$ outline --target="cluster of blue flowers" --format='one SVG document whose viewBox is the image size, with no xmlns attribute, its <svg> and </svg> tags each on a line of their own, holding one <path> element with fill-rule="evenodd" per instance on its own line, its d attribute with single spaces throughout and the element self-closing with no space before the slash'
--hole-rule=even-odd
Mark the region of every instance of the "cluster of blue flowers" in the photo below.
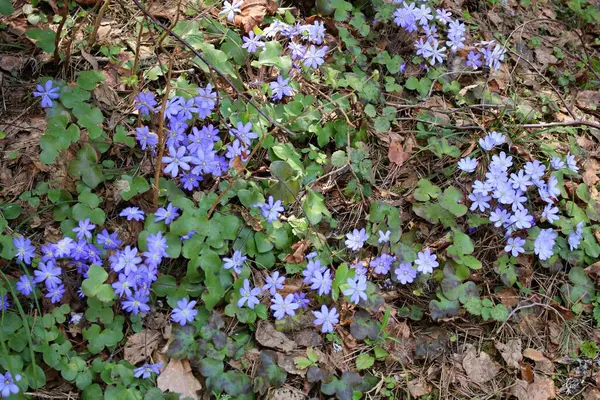
<svg viewBox="0 0 600 400">
<path fill-rule="evenodd" d="M 87 219 L 79 222 L 77 227 L 73 229 L 77 240 L 66 236 L 55 243 L 44 244 L 41 248 L 41 256 L 36 268 L 33 272 L 33 279 L 24 273 L 15 286 L 21 295 L 28 296 L 33 293 L 37 284 L 44 283 L 47 293 L 45 297 L 50 299 L 52 303 L 60 303 L 66 290 L 62 280 L 64 268 L 74 267 L 80 276 L 86 279 L 90 265 L 103 265 L 103 258 L 108 259 L 111 270 L 118 274 L 118 281 L 112 284 L 116 294 L 122 299 L 122 305 L 125 310 L 136 315 L 140 312 L 149 312 L 149 304 L 150 284 L 157 279 L 158 266 L 166 255 L 167 243 L 161 232 L 149 235 L 147 239 L 148 250 L 140 254 L 137 248 L 128 245 L 122 250 L 118 249 L 122 243 L 116 232 L 110 233 L 105 229 L 94 237 L 93 232 L 96 226 Z M 12 240 L 16 250 L 16 260 L 30 266 L 36 255 L 30 239 L 17 237 Z M 177 208 L 170 205 L 166 208 L 160 208 L 155 215 L 155 221 L 164 221 L 169 224 L 177 215 Z M 135 215 L 144 212 L 134 207 L 122 211 L 121 216 L 128 216 L 127 210 Z M 77 294 L 81 297 L 85 296 L 80 287 Z"/>
<path fill-rule="evenodd" d="M 232 138 L 231 142 L 225 146 L 223 154 L 218 153 L 217 143 L 222 140 L 219 130 L 211 124 L 199 128 L 192 126 L 192 121 L 203 120 L 211 115 L 216 106 L 217 96 L 211 85 L 207 83 L 206 87 L 197 89 L 197 96 L 187 100 L 181 96 L 175 96 L 167 101 L 164 112 L 167 123 L 166 139 L 165 144 L 168 151 L 168 155 L 163 156 L 164 172 L 174 178 L 178 178 L 183 188 L 190 191 L 198 187 L 205 175 L 221 176 L 226 173 L 236 157 L 240 157 L 242 162 L 246 161 L 253 140 L 258 138 L 258 134 L 253 131 L 253 127 L 251 122 L 246 123 L 238 122 L 236 127 L 229 129 L 229 134 Z M 143 117 L 160 111 L 154 94 L 147 91 L 138 94 L 135 99 L 135 107 Z M 136 128 L 136 138 L 142 150 L 150 149 L 154 154 L 158 143 L 158 136 L 146 126 Z"/>
<path fill-rule="evenodd" d="M 311 301 L 304 292 L 289 293 L 285 296 L 278 292 L 285 290 L 285 276 L 281 276 L 278 270 L 265 278 L 265 284 L 261 287 L 253 287 L 249 279 L 245 279 L 239 291 L 240 298 L 237 303 L 238 307 L 247 307 L 253 310 L 260 302 L 259 296 L 267 292 L 270 296 L 270 308 L 273 312 L 273 316 L 278 320 L 295 316 L 297 310 L 308 308 Z M 302 272 L 303 283 L 309 285 L 310 289 L 320 298 L 331 294 L 334 277 L 331 269 L 324 265 L 315 251 L 305 256 L 307 262 Z M 400 262 L 394 272 L 398 281 L 402 284 L 412 283 L 419 272 L 423 274 L 429 274 L 439 266 L 436 255 L 431 253 L 431 249 L 427 248 L 418 253 L 415 261 L 416 269 L 411 263 Z M 368 301 L 367 290 L 368 269 L 359 261 L 351 266 L 355 271 L 354 277 L 348 278 L 342 289 L 342 293 L 349 298 L 351 302 L 358 305 L 362 301 Z M 313 311 L 315 326 L 321 326 L 321 332 L 325 333 L 332 332 L 339 321 L 339 314 L 336 307 L 322 304 L 320 308 Z M 396 261 L 396 256 L 384 253 L 372 259 L 369 265 L 374 276 L 382 277 L 388 274 L 392 266 Z M 363 248 L 369 237 L 364 228 L 360 230 L 356 229 L 346 235 L 345 245 L 351 251 L 355 252 Z M 237 274 L 241 273 L 247 257 L 242 255 L 241 251 L 236 250 L 231 257 L 223 257 L 223 269 L 232 270 Z M 379 231 L 378 244 L 388 243 L 391 231 Z M 278 218 L 270 219 L 271 210 L 263 210 L 263 215 L 269 223 Z"/>
<path fill-rule="evenodd" d="M 416 53 L 428 61 L 430 65 L 442 64 L 449 56 L 447 50 L 454 54 L 465 47 L 465 43 L 467 39 L 467 27 L 457 19 L 453 18 L 452 13 L 444 9 L 433 9 L 428 6 L 426 1 L 410 2 L 395 0 L 399 7 L 394 13 L 394 23 L 408 32 L 422 34 L 415 42 Z M 493 41 L 475 43 L 476 50 L 471 50 L 467 55 L 466 66 L 475 70 L 484 65 L 493 70 L 499 70 L 506 53 L 506 49 Z M 447 30 L 445 44 L 438 28 Z"/>
<path fill-rule="evenodd" d="M 260 50 L 264 49 L 266 45 L 265 39 L 274 39 L 279 36 L 280 41 L 287 46 L 286 49 L 293 61 L 292 68 L 295 72 L 300 69 L 302 65 L 310 69 L 316 69 L 325 62 L 328 46 L 322 45 L 324 41 L 326 32 L 323 22 L 319 21 L 304 25 L 300 23 L 291 25 L 276 19 L 260 33 L 250 32 L 243 39 L 242 48 L 251 54 L 255 54 Z M 293 94 L 293 89 L 290 85 L 290 78 L 279 75 L 275 81 L 269 83 L 272 95 L 272 100 L 278 101 Z M 226 16 L 228 21 L 233 21 L 236 14 L 241 13 L 242 0 L 235 0 L 231 3 L 225 0 L 223 9 L 219 14 Z"/>
<path fill-rule="evenodd" d="M 531 209 L 526 208 L 538 205 L 532 195 L 537 193 L 543 206 L 540 221 L 551 225 L 560 219 L 559 208 L 554 205 L 560 195 L 557 177 L 550 173 L 550 169 L 537 160 L 527 162 L 519 168 L 513 162 L 513 157 L 503 151 L 492 155 L 485 176 L 486 180 L 474 180 L 472 190 L 468 197 L 471 202 L 470 210 L 476 212 L 489 213 L 489 218 L 496 228 L 503 229 L 506 241 L 505 251 L 515 257 L 525 252 L 526 239 L 522 237 L 523 232 L 537 225 Z M 534 253 L 542 260 L 546 260 L 553 256 L 555 242 L 559 234 L 552 228 L 543 228 L 541 230 L 533 244 Z M 487 152 L 506 144 L 506 137 L 498 132 L 491 132 L 479 141 L 479 145 Z M 579 171 L 574 156 L 568 153 L 564 160 L 559 157 L 553 157 L 550 161 L 551 168 L 557 171 L 567 169 L 575 173 Z M 579 246 L 583 233 L 584 224 L 580 221 L 569 234 L 568 241 L 571 250 L 576 250 Z M 458 168 L 467 173 L 475 172 L 479 164 L 477 159 L 466 157 L 459 161 Z"/>
</svg>

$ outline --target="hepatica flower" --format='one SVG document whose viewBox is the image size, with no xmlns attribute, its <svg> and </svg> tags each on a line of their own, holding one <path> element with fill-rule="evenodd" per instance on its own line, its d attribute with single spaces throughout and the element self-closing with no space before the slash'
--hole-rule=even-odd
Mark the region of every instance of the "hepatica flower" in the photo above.
<svg viewBox="0 0 600 400">
<path fill-rule="evenodd" d="M 542 229 L 538 235 L 534 242 L 534 253 L 543 261 L 548 259 L 553 256 L 554 252 L 553 249 L 556 239 L 558 235 L 554 230 L 550 228 L 551 229 Z"/>
<path fill-rule="evenodd" d="M 565 168 L 566 164 L 565 161 L 564 161 L 559 157 L 553 156 L 550 162 L 551 167 L 555 170 L 560 170 L 564 168 Z"/>
<path fill-rule="evenodd" d="M 494 155 L 492 156 L 492 160 L 490 164 L 492 166 L 503 171 L 508 171 L 508 170 L 512 165 L 512 156 L 507 156 L 505 152 L 503 151 L 498 155 Z"/>
<path fill-rule="evenodd" d="M 291 78 L 284 78 L 279 74 L 276 81 L 269 84 L 272 92 L 272 98 L 275 102 L 281 100 L 285 96 L 291 96 L 293 92 L 292 88 L 289 84 Z"/>
<path fill-rule="evenodd" d="M 470 157 L 465 157 L 459 161 L 457 165 L 459 169 L 463 171 L 464 172 L 471 173 L 475 171 L 479 162 L 475 159 Z"/>
<path fill-rule="evenodd" d="M 178 210 L 179 212 L 179 207 L 173 206 L 173 203 L 168 203 L 167 208 L 161 207 L 155 212 L 155 222 L 164 221 L 166 225 L 170 225 L 179 215 Z"/>
<path fill-rule="evenodd" d="M 15 382 L 19 382 L 22 378 L 20 374 L 15 374 L 13 378 L 13 375 L 8 371 L 4 373 L 4 375 L 0 374 L 0 393 L 3 398 L 19 393 L 19 388 Z"/>
<path fill-rule="evenodd" d="M 154 133 L 149 131 L 149 128 L 146 126 L 136 128 L 136 139 L 140 145 L 142 150 L 146 150 L 148 146 L 151 148 L 155 148 L 158 143 L 158 136 Z"/>
<path fill-rule="evenodd" d="M 347 233 L 346 236 L 347 240 L 345 242 L 346 247 L 351 250 L 356 251 L 363 247 L 365 241 L 367 241 L 369 236 L 366 232 L 365 228 L 360 229 L 362 230 L 354 229 L 351 233 Z"/>
<path fill-rule="evenodd" d="M 255 53 L 259 48 L 261 49 L 265 47 L 265 42 L 261 41 L 262 35 L 257 35 L 251 30 L 247 36 L 243 37 L 243 41 L 242 48 L 246 49 L 250 53 Z"/>
<path fill-rule="evenodd" d="M 272 297 L 276 294 L 277 290 L 283 289 L 284 287 L 285 276 L 278 276 L 280 275 L 279 271 L 275 271 L 271 276 L 266 276 L 266 283 L 261 290 L 265 291 L 269 291 Z"/>
<path fill-rule="evenodd" d="M 559 211 L 559 209 L 551 204 L 547 204 L 544 208 L 543 212 L 542 213 L 542 217 L 546 219 L 549 223 L 552 223 L 560 219 L 558 215 Z"/>
<path fill-rule="evenodd" d="M 490 207 L 489 201 L 491 200 L 491 196 L 487 196 L 479 193 L 472 193 L 468 195 L 468 197 L 472 202 L 470 209 L 472 211 L 479 209 L 480 212 L 483 212 Z"/>
<path fill-rule="evenodd" d="M 316 69 L 325 62 L 325 56 L 327 52 L 329 46 L 323 46 L 318 48 L 313 45 L 311 45 L 305 52 L 303 56 L 303 64 L 308 67 Z"/>
<path fill-rule="evenodd" d="M 235 250 L 231 258 L 223 258 L 224 263 L 223 264 L 223 268 L 227 270 L 232 269 L 239 275 L 242 271 L 244 261 L 246 261 L 247 257 L 242 255 L 241 251 Z"/>
<path fill-rule="evenodd" d="M 186 325 L 188 322 L 192 322 L 198 313 L 194 308 L 198 301 L 189 301 L 187 297 L 182 299 L 177 302 L 177 308 L 174 308 L 172 313 L 171 318 L 174 322 L 178 323 L 182 326 Z"/>
<path fill-rule="evenodd" d="M 92 237 L 92 233 L 91 233 L 96 226 L 94 223 L 93 225 L 88 217 L 87 219 L 78 222 L 78 227 L 74 228 L 72 231 L 75 233 L 78 240 L 82 240 L 86 239 L 90 240 Z"/>
<path fill-rule="evenodd" d="M 159 375 L 163 365 L 162 361 L 157 363 L 153 364 L 146 363 L 139 367 L 134 369 L 134 376 L 137 378 L 149 379 L 153 373 L 154 374 Z"/>
<path fill-rule="evenodd" d="M 96 237 L 98 245 L 102 245 L 105 250 L 114 250 L 118 249 L 122 242 L 118 237 L 117 232 L 110 233 L 105 229 Z"/>
<path fill-rule="evenodd" d="M 481 54 L 473 51 L 470 51 L 467 56 L 466 66 L 471 68 L 475 70 L 479 69 L 483 64 L 482 60 L 481 59 Z"/>
<path fill-rule="evenodd" d="M 149 298 L 144 292 L 138 291 L 133 296 L 129 296 L 126 300 L 122 302 L 123 308 L 124 310 L 129 312 L 137 316 L 140 312 L 145 313 L 150 312 L 150 308 L 148 304 Z"/>
<path fill-rule="evenodd" d="M 33 93 L 33 97 L 41 97 L 41 106 L 44 108 L 49 108 L 53 106 L 53 100 L 59 99 L 59 88 L 53 86 L 54 84 L 53 80 L 49 80 L 43 85 L 36 85 L 36 89 Z"/>
<path fill-rule="evenodd" d="M 310 301 L 307 297 L 305 293 L 294 293 L 294 301 L 298 304 L 300 309 L 307 308 L 310 303 Z"/>
<path fill-rule="evenodd" d="M 13 238 L 13 244 L 16 249 L 16 253 L 15 256 L 19 262 L 23 262 L 28 265 L 30 265 L 32 260 L 35 256 L 35 247 L 31 245 L 31 240 L 27 239 L 22 236 L 18 236 L 20 237 Z"/>
<path fill-rule="evenodd" d="M 274 312 L 274 317 L 279 320 L 283 319 L 287 315 L 291 316 L 291 317 L 295 316 L 295 310 L 299 308 L 299 304 L 296 303 L 293 294 L 289 294 L 284 298 L 277 292 L 272 300 L 272 303 L 270 307 Z"/>
<path fill-rule="evenodd" d="M 134 104 L 135 109 L 139 111 L 142 116 L 146 116 L 156 111 L 157 102 L 153 93 L 148 91 L 144 91 L 138 93 L 135 98 L 135 106 Z"/>
<path fill-rule="evenodd" d="M 575 156 L 568 153 L 566 157 L 566 162 L 567 168 L 577 173 L 579 172 L 579 168 L 577 165 L 575 158 Z"/>
<path fill-rule="evenodd" d="M 242 122 L 238 122 L 235 128 L 231 128 L 230 133 L 231 135 L 236 137 L 242 142 L 250 146 L 252 140 L 258 138 L 258 135 L 252 131 L 252 123 L 250 122 L 243 124 Z"/>
<path fill-rule="evenodd" d="M 445 53 L 447 47 L 439 47 L 439 43 L 437 39 L 433 39 L 428 41 L 423 48 L 423 54 L 424 58 L 429 59 L 429 64 L 434 65 L 437 63 L 442 63 L 445 58 L 447 57 Z"/>
<path fill-rule="evenodd" d="M 326 267 L 321 265 L 321 261 L 317 259 L 310 259 L 302 273 L 304 277 L 303 283 L 311 283 L 311 280 L 315 273 L 315 272 L 320 271 L 322 274 L 326 269 Z"/>
<path fill-rule="evenodd" d="M 507 239 L 507 244 L 504 249 L 507 253 L 511 253 L 513 255 L 512 256 L 516 257 L 520 254 L 524 253 L 524 246 L 526 242 L 527 241 L 519 237 L 512 237 Z"/>
<path fill-rule="evenodd" d="M 417 270 L 423 274 L 432 273 L 434 268 L 436 268 L 440 265 L 437 261 L 437 257 L 435 254 L 431 254 L 431 250 L 427 247 L 425 250 L 418 253 L 417 256 L 417 260 L 414 262 L 417 266 Z"/>
<path fill-rule="evenodd" d="M 83 314 L 81 313 L 75 313 L 71 316 L 70 321 L 70 323 L 76 325 L 80 323 L 83 317 Z"/>
<path fill-rule="evenodd" d="M 241 13 L 241 8 L 240 8 L 243 4 L 243 0 L 233 0 L 232 2 L 226 1 L 225 0 L 223 8 L 221 12 L 219 12 L 219 15 L 226 15 L 228 21 L 233 22 L 234 20 L 235 15 Z"/>
<path fill-rule="evenodd" d="M 385 232 L 379 230 L 378 233 L 379 236 L 378 241 L 379 244 L 389 242 L 390 240 L 391 231 L 389 230 L 388 230 Z"/>
<path fill-rule="evenodd" d="M 583 227 L 584 223 L 583 222 L 579 222 L 576 226 L 569 234 L 568 239 L 568 243 L 571 251 L 578 249 L 583 233 Z"/>
<path fill-rule="evenodd" d="M 280 200 L 275 201 L 273 196 L 269 196 L 268 200 L 266 203 L 254 205 L 261 209 L 262 216 L 266 218 L 268 223 L 271 223 L 279 219 L 280 213 L 284 211 L 284 209 Z"/>
<path fill-rule="evenodd" d="M 118 257 L 117 262 L 113 267 L 114 272 L 119 272 L 123 269 L 125 274 L 129 274 L 138 270 L 138 266 L 142 261 L 141 257 L 138 256 L 138 249 L 135 247 L 132 248 L 128 245 L 120 254 Z"/>
<path fill-rule="evenodd" d="M 68 238 L 70 237 L 67 237 L 60 239 L 56 244 L 54 248 L 54 253 L 56 258 L 61 258 L 69 256 L 71 252 L 76 246 L 73 240 L 74 239 Z"/>
<path fill-rule="evenodd" d="M 452 21 L 452 13 L 444 9 L 437 9 L 436 12 L 436 20 L 442 24 L 442 25 L 446 25 L 448 23 Z"/>
<path fill-rule="evenodd" d="M 367 300 L 367 296 L 366 291 L 367 287 L 366 276 L 360 275 L 353 278 L 348 278 L 347 281 L 348 289 L 343 290 L 343 294 L 350 297 L 350 301 L 355 304 L 359 304 L 360 299 Z"/>
<path fill-rule="evenodd" d="M 63 284 L 59 284 L 61 285 L 51 286 L 53 287 L 47 287 L 48 291 L 48 292 L 45 297 L 50 298 L 52 303 L 54 304 L 60 302 L 66 290 Z"/>
<path fill-rule="evenodd" d="M 19 280 L 16 284 L 16 288 L 21 294 L 25 296 L 29 296 L 33 291 L 35 287 L 35 283 L 31 278 L 26 275 L 22 275 L 19 279 Z"/>
<path fill-rule="evenodd" d="M 498 228 L 510 223 L 511 215 L 509 212 L 501 208 L 496 208 L 495 210 L 490 213 L 490 218 L 489 216 L 490 222 L 494 222 L 494 226 Z"/>
<path fill-rule="evenodd" d="M 45 263 L 40 262 L 37 270 L 34 270 L 34 282 L 39 283 L 44 282 L 48 286 L 57 286 L 61 284 L 60 276 L 62 272 L 61 268 L 56 266 L 53 261 L 49 261 Z"/>
<path fill-rule="evenodd" d="M 251 288 L 249 280 L 245 278 L 243 285 L 239 291 L 241 297 L 238 301 L 237 306 L 241 308 L 246 304 L 248 308 L 253 309 L 259 302 L 258 298 L 257 296 L 261 293 L 261 289 L 257 288 Z"/>
<path fill-rule="evenodd" d="M 216 105 L 217 98 L 217 94 L 210 83 L 207 83 L 206 88 L 197 88 L 197 95 L 194 99 L 196 103 L 198 110 L 198 115 L 202 120 L 211 114 Z"/>
<path fill-rule="evenodd" d="M 294 42 L 290 41 L 288 45 L 288 49 L 289 49 L 292 60 L 299 60 L 303 58 L 306 51 L 306 47 L 299 43 Z"/>
<path fill-rule="evenodd" d="M 143 221 L 145 218 L 144 212 L 137 207 L 128 207 L 124 209 L 123 209 L 119 215 L 119 216 L 124 217 L 126 217 L 128 221 L 134 220 L 137 221 Z"/>
<path fill-rule="evenodd" d="M 316 290 L 320 296 L 331 293 L 332 282 L 331 273 L 330 269 L 323 272 L 317 269 L 310 280 L 311 285 L 311 289 Z"/>
<path fill-rule="evenodd" d="M 8 296 L 6 295 L 2 296 L 1 294 L 0 297 L 0 311 L 4 311 L 7 310 L 10 305 L 10 303 L 8 300 Z"/>
<path fill-rule="evenodd" d="M 410 263 L 400 263 L 398 267 L 394 271 L 394 273 L 399 282 L 404 285 L 405 284 L 413 282 L 417 275 L 417 270 L 414 269 Z"/>
<path fill-rule="evenodd" d="M 308 40 L 317 45 L 321 45 L 325 36 L 326 31 L 323 22 L 319 21 L 314 21 L 312 25 L 308 25 L 306 28 L 308 33 Z"/>
<path fill-rule="evenodd" d="M 312 311 L 315 318 L 314 323 L 315 326 L 321 326 L 321 332 L 324 333 L 332 332 L 334 329 L 334 325 L 339 322 L 339 314 L 334 306 L 330 310 L 326 305 L 322 305 L 320 311 Z"/>
<path fill-rule="evenodd" d="M 191 168 L 189 163 L 193 162 L 193 157 L 186 155 L 187 151 L 185 147 L 181 146 L 176 149 L 172 145 L 169 148 L 169 156 L 163 156 L 162 163 L 167 164 L 164 170 L 164 174 L 170 174 L 172 178 L 176 178 L 179 174 L 180 169 L 187 172 Z"/>
<path fill-rule="evenodd" d="M 371 261 L 370 266 L 374 269 L 374 273 L 381 275 L 384 275 L 388 273 L 391 267 L 391 266 L 395 259 L 396 258 L 388 254 L 382 254 L 381 256 L 377 257 Z"/>
</svg>

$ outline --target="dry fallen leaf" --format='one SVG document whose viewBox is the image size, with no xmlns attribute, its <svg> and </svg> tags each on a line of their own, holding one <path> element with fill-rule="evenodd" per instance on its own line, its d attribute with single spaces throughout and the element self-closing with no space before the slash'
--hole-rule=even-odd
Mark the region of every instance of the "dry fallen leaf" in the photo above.
<svg viewBox="0 0 600 400">
<path fill-rule="evenodd" d="M 509 340 L 506 344 L 498 342 L 495 342 L 496 349 L 500 352 L 502 357 L 506 363 L 509 368 L 517 370 L 520 368 L 520 363 L 523 358 L 522 353 L 522 344 L 521 339 L 512 339 L 514 340 Z"/>
<path fill-rule="evenodd" d="M 300 391 L 289 387 L 284 388 L 280 388 L 270 392 L 270 397 L 267 397 L 271 400 L 304 400 L 306 397 L 304 393 Z"/>
<path fill-rule="evenodd" d="M 517 380 L 515 386 L 513 386 L 512 393 L 519 400 L 547 400 L 556 398 L 556 393 L 554 383 L 552 379 L 543 377 L 539 375 L 535 375 L 533 384 L 523 380 Z"/>
<path fill-rule="evenodd" d="M 418 398 L 421 396 L 431 393 L 432 389 L 430 385 L 422 378 L 418 378 L 407 382 L 407 386 L 410 393 L 414 398 Z"/>
<path fill-rule="evenodd" d="M 499 292 L 497 295 L 503 305 L 507 307 L 513 307 L 517 305 L 518 303 L 519 297 L 515 289 L 511 288 L 507 288 Z"/>
<path fill-rule="evenodd" d="M 284 333 L 277 331 L 271 323 L 264 321 L 258 322 L 255 338 L 261 345 L 269 348 L 273 348 L 288 353 L 296 348 L 296 343 L 287 338 L 287 337 Z"/>
<path fill-rule="evenodd" d="M 129 337 L 124 349 L 124 359 L 133 364 L 137 364 L 138 362 L 146 360 L 154 351 L 158 347 L 162 334 L 156 330 L 145 329 Z"/>
<path fill-rule="evenodd" d="M 479 384 L 487 382 L 493 379 L 497 375 L 500 370 L 500 365 L 492 360 L 488 354 L 484 352 L 480 352 L 479 358 L 476 354 L 476 348 L 470 344 L 465 345 L 464 357 L 462 363 L 462 365 L 468 377 L 471 381 Z"/>
<path fill-rule="evenodd" d="M 241 8 L 241 14 L 234 16 L 234 23 L 235 25 L 243 27 L 246 33 L 250 32 L 254 27 L 262 22 L 267 10 L 267 0 L 246 0 L 243 4 Z"/>
<path fill-rule="evenodd" d="M 596 389 L 597 388 L 590 387 L 584 392 L 582 396 L 583 400 L 600 400 L 600 390 Z"/>
<path fill-rule="evenodd" d="M 310 241 L 306 240 L 301 240 L 290 247 L 295 250 L 293 254 L 288 254 L 284 260 L 285 262 L 294 263 L 298 264 L 303 262 L 306 251 L 310 246 Z"/>
<path fill-rule="evenodd" d="M 600 92 L 596 90 L 584 90 L 578 92 L 576 96 L 576 104 L 578 108 L 585 110 L 596 110 L 600 102 Z"/>
<path fill-rule="evenodd" d="M 595 186 L 598 181 L 600 181 L 600 162 L 593 158 L 588 158 L 582 165 L 584 171 L 582 175 L 583 182 L 590 186 Z"/>
<path fill-rule="evenodd" d="M 534 381 L 534 377 L 533 370 L 530 364 L 524 363 L 521 366 L 521 376 L 522 380 L 524 380 L 529 383 L 531 383 Z"/>
<path fill-rule="evenodd" d="M 414 141 L 412 138 L 408 137 L 404 139 L 397 134 L 389 134 L 390 141 L 388 153 L 388 157 L 391 162 L 401 167 L 410 157 L 412 153 L 412 149 L 414 146 Z M 404 144 L 402 145 L 403 140 Z"/>
<path fill-rule="evenodd" d="M 554 372 L 554 364 L 549 359 L 545 357 L 541 351 L 532 348 L 528 348 L 523 351 L 524 357 L 535 361 L 535 365 L 536 369 L 542 372 L 549 373 Z"/>
<path fill-rule="evenodd" d="M 555 64 L 558 62 L 558 59 L 552 54 L 551 50 L 545 47 L 540 47 L 535 50 L 535 54 L 538 61 L 538 62 L 544 66 Z"/>
<path fill-rule="evenodd" d="M 196 400 L 200 399 L 196 392 L 202 389 L 201 383 L 193 376 L 190 364 L 188 360 L 181 360 L 171 359 L 166 367 L 157 378 L 157 387 L 164 392 L 169 391 L 173 393 L 177 393 L 184 397 L 188 397 Z"/>
</svg>

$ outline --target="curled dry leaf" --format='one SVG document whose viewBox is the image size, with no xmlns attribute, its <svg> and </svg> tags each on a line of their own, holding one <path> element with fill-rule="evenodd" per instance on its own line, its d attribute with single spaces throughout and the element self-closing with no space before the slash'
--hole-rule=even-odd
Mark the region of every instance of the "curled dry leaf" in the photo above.
<svg viewBox="0 0 600 400">
<path fill-rule="evenodd" d="M 388 153 L 388 157 L 391 162 L 401 167 L 410 157 L 412 153 L 412 149 L 414 145 L 414 140 L 409 137 L 404 139 L 404 144 L 402 144 L 403 138 L 396 134 L 391 133 L 390 136 L 390 141 Z"/>
<path fill-rule="evenodd" d="M 595 186 L 598 181 L 600 181 L 600 163 L 597 159 L 593 158 L 588 158 L 582 165 L 584 170 L 582 176 L 583 182 L 590 186 Z"/>
<path fill-rule="evenodd" d="M 158 346 L 162 336 L 161 332 L 155 330 L 145 329 L 129 337 L 124 349 L 124 356 L 126 360 L 133 364 L 146 360 L 154 351 Z"/>
<path fill-rule="evenodd" d="M 234 24 L 243 28 L 246 33 L 250 32 L 254 27 L 262 22 L 265 15 L 267 11 L 267 0 L 246 0 L 243 4 L 241 8 L 241 14 L 234 16 Z"/>
<path fill-rule="evenodd" d="M 517 380 L 515 386 L 513 386 L 512 393 L 519 400 L 545 400 L 554 399 L 556 396 L 555 386 L 553 380 L 539 375 L 535 375 L 533 384 L 523 380 Z"/>
<path fill-rule="evenodd" d="M 594 111 L 600 103 L 600 93 L 596 90 L 584 90 L 578 92 L 576 96 L 576 103 L 577 107 L 583 110 L 590 111 Z"/>
<path fill-rule="evenodd" d="M 299 263 L 303 263 L 306 251 L 310 246 L 310 242 L 307 240 L 301 240 L 290 247 L 295 250 L 293 254 L 287 255 L 284 260 L 285 262 L 294 263 L 298 264 Z"/>
<path fill-rule="evenodd" d="M 274 400 L 304 400 L 306 397 L 306 395 L 300 391 L 289 387 L 280 388 L 270 392 L 270 397 L 267 399 Z"/>
<path fill-rule="evenodd" d="M 409 391 L 411 395 L 415 398 L 429 394 L 432 390 L 431 386 L 422 378 L 418 378 L 408 382 L 407 385 Z"/>
<path fill-rule="evenodd" d="M 197 392 L 202 389 L 201 383 L 196 379 L 192 373 L 190 364 L 188 360 L 181 360 L 171 359 L 166 367 L 157 378 L 157 387 L 164 392 L 168 391 L 180 394 L 184 398 L 191 398 L 195 400 L 199 399 Z"/>
<path fill-rule="evenodd" d="M 515 340 L 510 340 L 506 343 L 495 342 L 496 349 L 500 352 L 502 357 L 506 363 L 509 368 L 517 370 L 520 368 L 520 363 L 523 359 L 522 352 L 522 344 L 521 339 L 513 339 Z"/>
<path fill-rule="evenodd" d="M 465 345 L 464 357 L 462 363 L 462 365 L 468 377 L 471 381 L 479 384 L 487 382 L 493 379 L 497 375 L 500 370 L 500 365 L 492 360 L 490 356 L 486 353 L 482 351 L 477 358 L 476 350 L 474 346 L 470 344 Z"/>
<path fill-rule="evenodd" d="M 541 351 L 532 348 L 528 348 L 523 351 L 523 356 L 528 359 L 535 361 L 535 365 L 536 369 L 542 372 L 550 373 L 554 372 L 554 367 L 553 363 L 549 359 L 545 357 Z"/>
<path fill-rule="evenodd" d="M 279 350 L 288 353 L 296 348 L 296 343 L 290 340 L 284 333 L 277 331 L 271 323 L 262 320 L 257 326 L 255 338 L 262 346 Z"/>
</svg>

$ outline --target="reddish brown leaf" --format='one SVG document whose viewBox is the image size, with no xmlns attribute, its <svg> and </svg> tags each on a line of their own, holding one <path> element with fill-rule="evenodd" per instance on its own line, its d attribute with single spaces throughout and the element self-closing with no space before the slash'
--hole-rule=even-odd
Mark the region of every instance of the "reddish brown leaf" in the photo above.
<svg viewBox="0 0 600 400">
<path fill-rule="evenodd" d="M 234 24 L 243 28 L 246 33 L 250 32 L 254 27 L 262 22 L 265 15 L 267 11 L 267 0 L 248 0 L 243 3 L 241 10 L 241 14 L 234 16 Z"/>
<path fill-rule="evenodd" d="M 298 264 L 304 261 L 305 254 L 311 243 L 307 240 L 301 240 L 290 247 L 295 250 L 293 254 L 287 255 L 284 260 L 286 262 Z"/>
<path fill-rule="evenodd" d="M 522 363 L 521 366 L 521 378 L 527 382 L 530 383 L 534 381 L 534 377 L 532 368 L 530 364 Z"/>
</svg>

